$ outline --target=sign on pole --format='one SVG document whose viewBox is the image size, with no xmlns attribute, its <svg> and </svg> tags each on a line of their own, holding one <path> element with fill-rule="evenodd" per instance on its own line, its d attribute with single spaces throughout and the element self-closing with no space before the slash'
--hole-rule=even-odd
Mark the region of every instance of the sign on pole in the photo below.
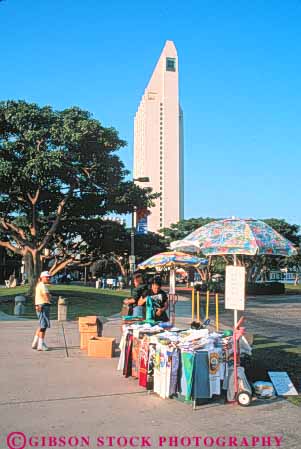
<svg viewBox="0 0 301 449">
<path fill-rule="evenodd" d="M 226 269 L 225 294 L 225 309 L 241 310 L 245 310 L 245 268 L 237 266 L 227 266 Z"/>
<path fill-rule="evenodd" d="M 175 295 L 176 291 L 176 270 L 173 268 L 171 268 L 170 271 L 170 285 L 169 294 Z"/>
<path fill-rule="evenodd" d="M 281 396 L 285 396 L 298 395 L 298 393 L 295 388 L 287 372 L 271 372 L 269 371 L 268 373 L 277 393 L 277 395 Z"/>
<path fill-rule="evenodd" d="M 148 211 L 145 207 L 144 209 L 138 209 L 136 213 L 136 224 L 137 222 L 136 229 L 136 233 L 139 235 L 147 234 L 148 232 L 148 224 L 147 219 L 148 215 Z"/>
</svg>

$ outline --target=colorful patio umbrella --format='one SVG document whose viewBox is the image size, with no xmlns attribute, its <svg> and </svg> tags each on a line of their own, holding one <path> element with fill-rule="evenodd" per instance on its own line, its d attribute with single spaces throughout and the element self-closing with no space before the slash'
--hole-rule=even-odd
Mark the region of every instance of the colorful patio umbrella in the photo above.
<svg viewBox="0 0 301 449">
<path fill-rule="evenodd" d="M 151 257 L 145 261 L 139 264 L 137 268 L 140 269 L 152 268 L 156 267 L 160 268 L 167 267 L 172 267 L 172 268 L 189 266 L 193 267 L 197 267 L 201 265 L 207 264 L 207 259 L 202 259 L 198 257 L 188 254 L 182 252 L 173 251 L 169 252 L 163 252 L 155 255 Z"/>
<path fill-rule="evenodd" d="M 196 247 L 195 253 L 200 252 L 207 256 L 220 255 L 234 255 L 234 265 L 236 265 L 236 255 L 242 254 L 251 256 L 256 255 L 292 256 L 298 253 L 293 244 L 268 225 L 260 220 L 231 218 L 227 219 L 214 221 L 197 229 L 180 241 L 175 241 L 170 245 L 173 250 Z M 234 323 L 237 324 L 237 310 L 234 310 Z"/>
<path fill-rule="evenodd" d="M 195 230 L 184 239 L 179 241 L 172 242 L 171 247 L 174 250 L 186 248 L 192 249 L 195 248 L 197 252 L 202 252 L 205 256 L 234 254 L 257 255 L 291 256 L 298 253 L 292 243 L 281 235 L 270 226 L 262 221 L 253 219 L 245 219 L 231 218 L 212 222 Z"/>
<path fill-rule="evenodd" d="M 186 237 L 185 239 L 179 240 L 172 242 L 170 246 L 172 250 L 183 252 L 190 254 L 195 254 L 200 252 L 199 246 L 198 246 L 197 242 L 193 243 L 195 242 L 186 241 Z"/>
</svg>

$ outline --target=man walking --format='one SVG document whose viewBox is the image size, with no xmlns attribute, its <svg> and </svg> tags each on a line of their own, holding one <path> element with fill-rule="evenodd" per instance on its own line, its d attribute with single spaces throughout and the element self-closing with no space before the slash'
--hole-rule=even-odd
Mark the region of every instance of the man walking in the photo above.
<svg viewBox="0 0 301 449">
<path fill-rule="evenodd" d="M 47 284 L 50 284 L 50 280 L 51 276 L 47 270 L 41 273 L 39 281 L 36 287 L 35 296 L 35 305 L 37 316 L 39 320 L 39 327 L 36 332 L 32 345 L 32 349 L 36 349 L 39 351 L 46 351 L 49 349 L 45 343 L 45 335 L 46 331 L 50 326 L 50 304 L 51 296 Z"/>
</svg>

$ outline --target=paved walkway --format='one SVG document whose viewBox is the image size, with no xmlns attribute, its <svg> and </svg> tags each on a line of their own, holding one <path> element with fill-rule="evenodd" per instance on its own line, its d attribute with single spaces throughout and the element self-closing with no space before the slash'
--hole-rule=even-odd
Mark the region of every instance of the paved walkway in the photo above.
<svg viewBox="0 0 301 449">
<path fill-rule="evenodd" d="M 134 435 L 151 437 L 152 448 L 158 448 L 158 436 L 214 436 L 225 436 L 228 443 L 230 436 L 242 437 L 247 436 L 251 445 L 251 436 L 283 436 L 282 448 L 299 449 L 301 410 L 283 399 L 270 402 L 256 401 L 250 407 L 245 409 L 235 405 L 224 404 L 220 402 L 204 405 L 193 411 L 190 405 L 173 400 L 163 400 L 139 387 L 134 379 L 126 379 L 116 370 L 118 358 L 108 360 L 88 358 L 85 352 L 79 351 L 79 335 L 76 321 L 64 323 L 64 332 L 60 323 L 54 322 L 48 333 L 47 341 L 52 350 L 43 354 L 30 349 L 32 338 L 37 322 L 28 320 L 15 322 L 4 321 L 0 322 L 0 417 L 0 437 L 1 449 L 7 448 L 5 441 L 8 434 L 14 431 L 22 432 L 28 437 L 32 435 L 63 436 L 90 436 L 90 448 L 96 448 L 96 436 L 129 436 Z M 120 332 L 120 321 L 111 317 L 104 326 L 104 336 L 118 336 Z M 67 348 L 65 346 L 64 333 L 66 338 Z M 199 447 L 205 447 L 202 441 Z M 271 440 L 275 448 L 275 440 Z M 263 447 L 258 443 L 256 447 Z"/>
</svg>

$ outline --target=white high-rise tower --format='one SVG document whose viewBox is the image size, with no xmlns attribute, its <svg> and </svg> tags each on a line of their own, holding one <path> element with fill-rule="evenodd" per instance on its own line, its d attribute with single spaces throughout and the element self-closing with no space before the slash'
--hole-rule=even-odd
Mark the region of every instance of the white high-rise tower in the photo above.
<svg viewBox="0 0 301 449">
<path fill-rule="evenodd" d="M 149 184 L 142 183 L 141 187 L 151 186 L 154 192 L 161 192 L 161 197 L 156 200 L 156 206 L 151 209 L 151 213 L 148 217 L 148 230 L 155 232 L 164 227 L 168 227 L 183 218 L 183 124 L 183 114 L 179 102 L 178 59 L 176 48 L 172 41 L 167 41 L 165 45 L 149 82 L 146 88 L 135 116 L 134 131 L 134 178 L 145 177 L 151 178 Z"/>
</svg>

